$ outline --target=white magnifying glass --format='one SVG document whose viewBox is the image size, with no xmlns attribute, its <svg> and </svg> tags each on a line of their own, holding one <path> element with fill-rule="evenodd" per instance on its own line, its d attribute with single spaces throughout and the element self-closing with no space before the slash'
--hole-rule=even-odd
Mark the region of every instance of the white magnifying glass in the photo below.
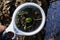
<svg viewBox="0 0 60 40">
<path fill-rule="evenodd" d="M 40 6 L 35 3 L 27 2 L 29 3 L 25 3 L 17 7 L 13 14 L 11 23 L 10 24 L 4 32 L 3 34 L 10 32 L 14 33 L 14 35 L 12 39 L 14 39 L 16 35 L 20 35 L 29 36 L 37 34 L 40 30 L 41 31 L 44 26 L 45 22 L 45 14 L 43 10 Z M 42 19 L 41 24 L 39 26 L 36 30 L 29 32 L 25 32 L 17 28 L 16 21 L 15 23 L 16 18 L 16 14 L 17 16 L 19 9 L 20 11 L 23 10 L 25 8 L 29 7 L 29 6 L 33 8 L 35 8 L 39 9 L 40 13 L 41 11 Z"/>
</svg>

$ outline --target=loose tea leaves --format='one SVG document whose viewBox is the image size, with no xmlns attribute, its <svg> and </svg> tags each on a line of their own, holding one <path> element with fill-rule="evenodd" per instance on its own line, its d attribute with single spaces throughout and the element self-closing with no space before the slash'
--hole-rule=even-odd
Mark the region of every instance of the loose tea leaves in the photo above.
<svg viewBox="0 0 60 40">
<path fill-rule="evenodd" d="M 42 17 L 41 13 L 39 9 L 35 7 L 34 8 L 30 6 L 26 6 L 28 7 L 21 9 L 23 10 L 19 10 L 16 16 L 16 20 L 15 21 L 17 22 L 15 22 L 18 29 L 23 30 L 21 31 L 29 32 L 33 31 L 37 29 L 41 23 L 42 19 Z"/>
</svg>

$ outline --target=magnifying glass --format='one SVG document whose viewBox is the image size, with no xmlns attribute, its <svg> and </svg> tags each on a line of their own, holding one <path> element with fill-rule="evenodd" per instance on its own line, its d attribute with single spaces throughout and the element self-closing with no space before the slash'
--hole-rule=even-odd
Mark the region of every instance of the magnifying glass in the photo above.
<svg viewBox="0 0 60 40">
<path fill-rule="evenodd" d="M 11 33 L 15 34 L 14 35 L 12 39 L 14 39 L 16 35 L 20 35 L 29 36 L 37 34 L 40 30 L 41 31 L 44 26 L 45 22 L 45 14 L 43 10 L 40 6 L 35 3 L 27 2 L 29 3 L 25 3 L 17 7 L 13 14 L 11 23 L 10 24 L 4 32 L 3 35 L 6 33 L 9 33 L 7 34 Z"/>
</svg>

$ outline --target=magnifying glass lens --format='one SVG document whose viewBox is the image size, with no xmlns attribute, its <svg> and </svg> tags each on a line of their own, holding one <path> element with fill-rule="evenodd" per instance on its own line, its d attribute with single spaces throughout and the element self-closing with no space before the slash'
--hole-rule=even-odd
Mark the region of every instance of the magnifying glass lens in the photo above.
<svg viewBox="0 0 60 40">
<path fill-rule="evenodd" d="M 18 29 L 23 31 L 26 32 L 31 32 L 35 30 L 40 26 L 42 19 L 42 15 L 40 11 L 37 7 L 33 6 L 26 6 L 22 8 L 17 12 L 17 14 L 15 18 L 16 18 L 15 22 Z"/>
</svg>

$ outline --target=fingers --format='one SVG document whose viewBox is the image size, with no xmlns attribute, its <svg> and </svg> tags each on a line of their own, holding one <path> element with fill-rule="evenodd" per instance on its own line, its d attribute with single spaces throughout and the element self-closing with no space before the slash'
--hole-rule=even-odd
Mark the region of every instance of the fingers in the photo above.
<svg viewBox="0 0 60 40">
<path fill-rule="evenodd" d="M 4 31 L 6 28 L 6 26 L 0 25 L 0 33 Z"/>
</svg>

